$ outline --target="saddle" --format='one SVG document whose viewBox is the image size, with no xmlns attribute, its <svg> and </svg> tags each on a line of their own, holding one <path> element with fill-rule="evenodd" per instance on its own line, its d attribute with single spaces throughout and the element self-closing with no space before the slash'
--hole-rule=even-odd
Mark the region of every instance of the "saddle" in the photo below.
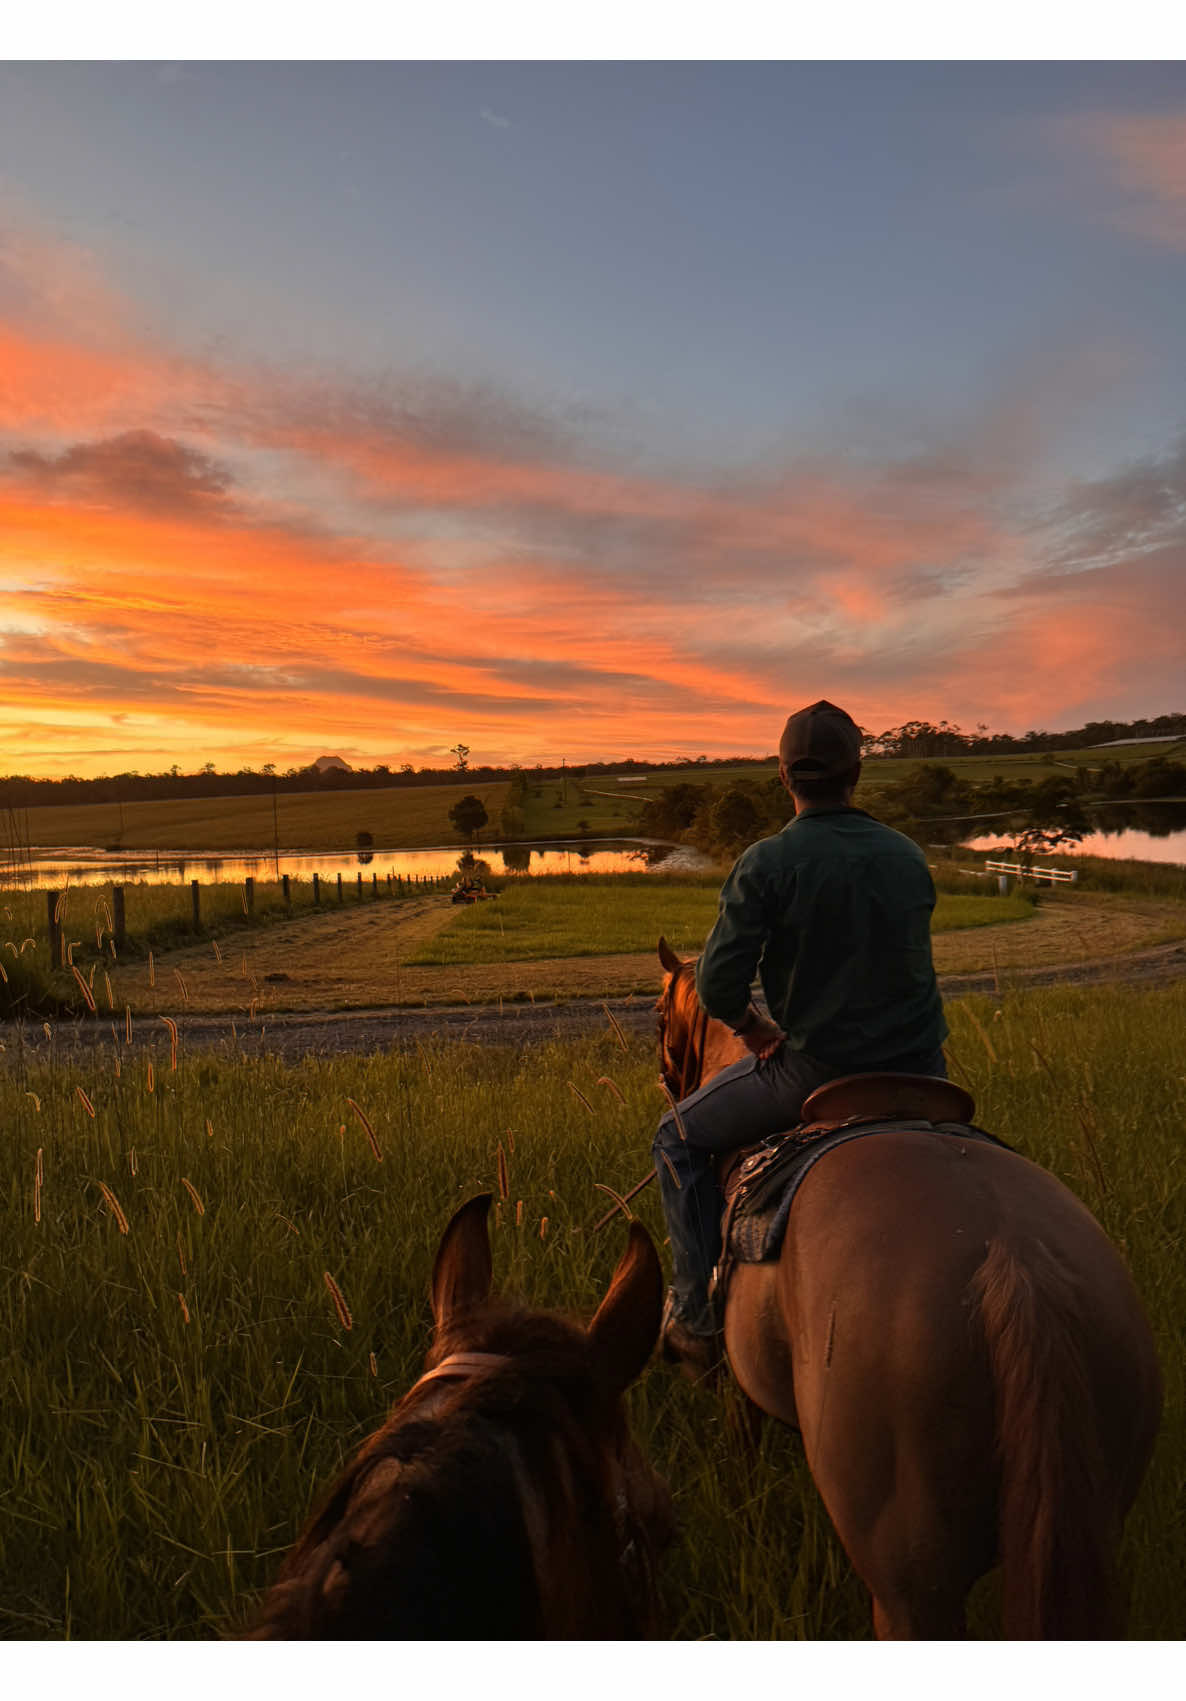
<svg viewBox="0 0 1186 1701">
<path fill-rule="evenodd" d="M 838 1078 L 817 1088 L 803 1104 L 803 1121 L 792 1130 L 778 1134 L 732 1155 L 728 1168 L 720 1177 L 726 1203 L 722 1226 L 722 1261 L 714 1274 L 712 1291 L 720 1299 L 734 1262 L 766 1262 L 779 1256 L 795 1193 L 816 1161 L 842 1143 L 886 1132 L 933 1132 L 1007 1147 L 1006 1143 L 970 1122 L 975 1109 L 973 1098 L 958 1085 L 938 1077 L 868 1073 Z"/>
</svg>

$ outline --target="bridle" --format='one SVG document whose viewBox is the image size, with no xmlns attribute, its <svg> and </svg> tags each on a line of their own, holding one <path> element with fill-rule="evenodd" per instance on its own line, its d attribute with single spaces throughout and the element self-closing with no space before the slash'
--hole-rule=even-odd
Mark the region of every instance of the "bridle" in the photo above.
<svg viewBox="0 0 1186 1701">
<path fill-rule="evenodd" d="M 430 1382 L 437 1379 L 474 1379 L 492 1374 L 496 1369 L 513 1362 L 509 1355 L 479 1352 L 458 1352 L 448 1356 L 437 1366 L 423 1374 L 408 1392 L 405 1399 Z"/>
<path fill-rule="evenodd" d="M 660 1060 L 663 1084 L 669 1095 L 678 1103 L 699 1087 L 703 1067 L 709 1016 L 697 999 L 697 1015 L 692 1023 L 681 1062 L 677 1081 L 674 1070 L 663 1066 L 673 1055 L 666 1043 L 670 1022 L 675 987 L 685 969 L 692 971 L 695 965 L 688 963 L 673 971 L 667 987 L 659 1002 L 660 1022 Z"/>
</svg>

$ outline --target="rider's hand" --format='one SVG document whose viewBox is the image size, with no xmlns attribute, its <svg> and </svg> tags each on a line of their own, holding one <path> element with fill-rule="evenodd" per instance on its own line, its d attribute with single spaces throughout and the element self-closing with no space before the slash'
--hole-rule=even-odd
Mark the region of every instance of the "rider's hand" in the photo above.
<svg viewBox="0 0 1186 1701">
<path fill-rule="evenodd" d="M 736 1032 L 751 1053 L 764 1060 L 774 1055 L 786 1037 L 783 1031 L 751 1005 L 745 1021 Z"/>
</svg>

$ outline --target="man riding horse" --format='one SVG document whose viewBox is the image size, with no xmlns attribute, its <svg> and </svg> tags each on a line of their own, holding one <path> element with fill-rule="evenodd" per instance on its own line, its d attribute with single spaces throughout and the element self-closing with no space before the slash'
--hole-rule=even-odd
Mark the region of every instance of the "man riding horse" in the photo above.
<svg viewBox="0 0 1186 1701">
<path fill-rule="evenodd" d="M 738 859 L 721 891 L 719 915 L 695 967 L 699 1004 L 743 1040 L 749 1055 L 724 1069 L 663 1117 L 652 1147 L 672 1248 L 673 1275 L 664 1318 L 663 1351 L 699 1372 L 720 1358 L 720 1318 L 709 1298 L 709 1280 L 720 1253 L 721 1196 L 714 1170 L 714 1158 L 795 1126 L 806 1098 L 827 1079 L 868 1071 L 946 1076 L 942 1043 L 948 1032 L 932 961 L 929 925 L 936 895 L 925 857 L 916 843 L 851 805 L 860 772 L 861 732 L 847 713 L 823 699 L 789 717 L 780 741 L 779 775 L 796 811 L 782 832 L 751 845 Z M 770 1018 L 750 1002 L 750 986 L 758 971 Z"/>
</svg>

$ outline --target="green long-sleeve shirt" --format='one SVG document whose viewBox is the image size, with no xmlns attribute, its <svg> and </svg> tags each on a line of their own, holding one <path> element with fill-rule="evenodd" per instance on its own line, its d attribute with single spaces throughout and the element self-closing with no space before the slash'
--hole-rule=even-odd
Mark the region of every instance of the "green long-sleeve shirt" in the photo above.
<svg viewBox="0 0 1186 1701">
<path fill-rule="evenodd" d="M 792 1047 L 836 1068 L 855 1071 L 932 1053 L 948 1033 L 932 961 L 929 927 L 936 893 L 923 852 L 911 840 L 854 807 L 805 808 L 780 833 L 751 845 L 736 862 L 721 891 L 719 913 L 697 965 L 696 982 L 701 1003 L 710 1014 L 736 1028 L 742 1022 L 756 971 L 773 1020 L 783 1029 Z"/>
</svg>

